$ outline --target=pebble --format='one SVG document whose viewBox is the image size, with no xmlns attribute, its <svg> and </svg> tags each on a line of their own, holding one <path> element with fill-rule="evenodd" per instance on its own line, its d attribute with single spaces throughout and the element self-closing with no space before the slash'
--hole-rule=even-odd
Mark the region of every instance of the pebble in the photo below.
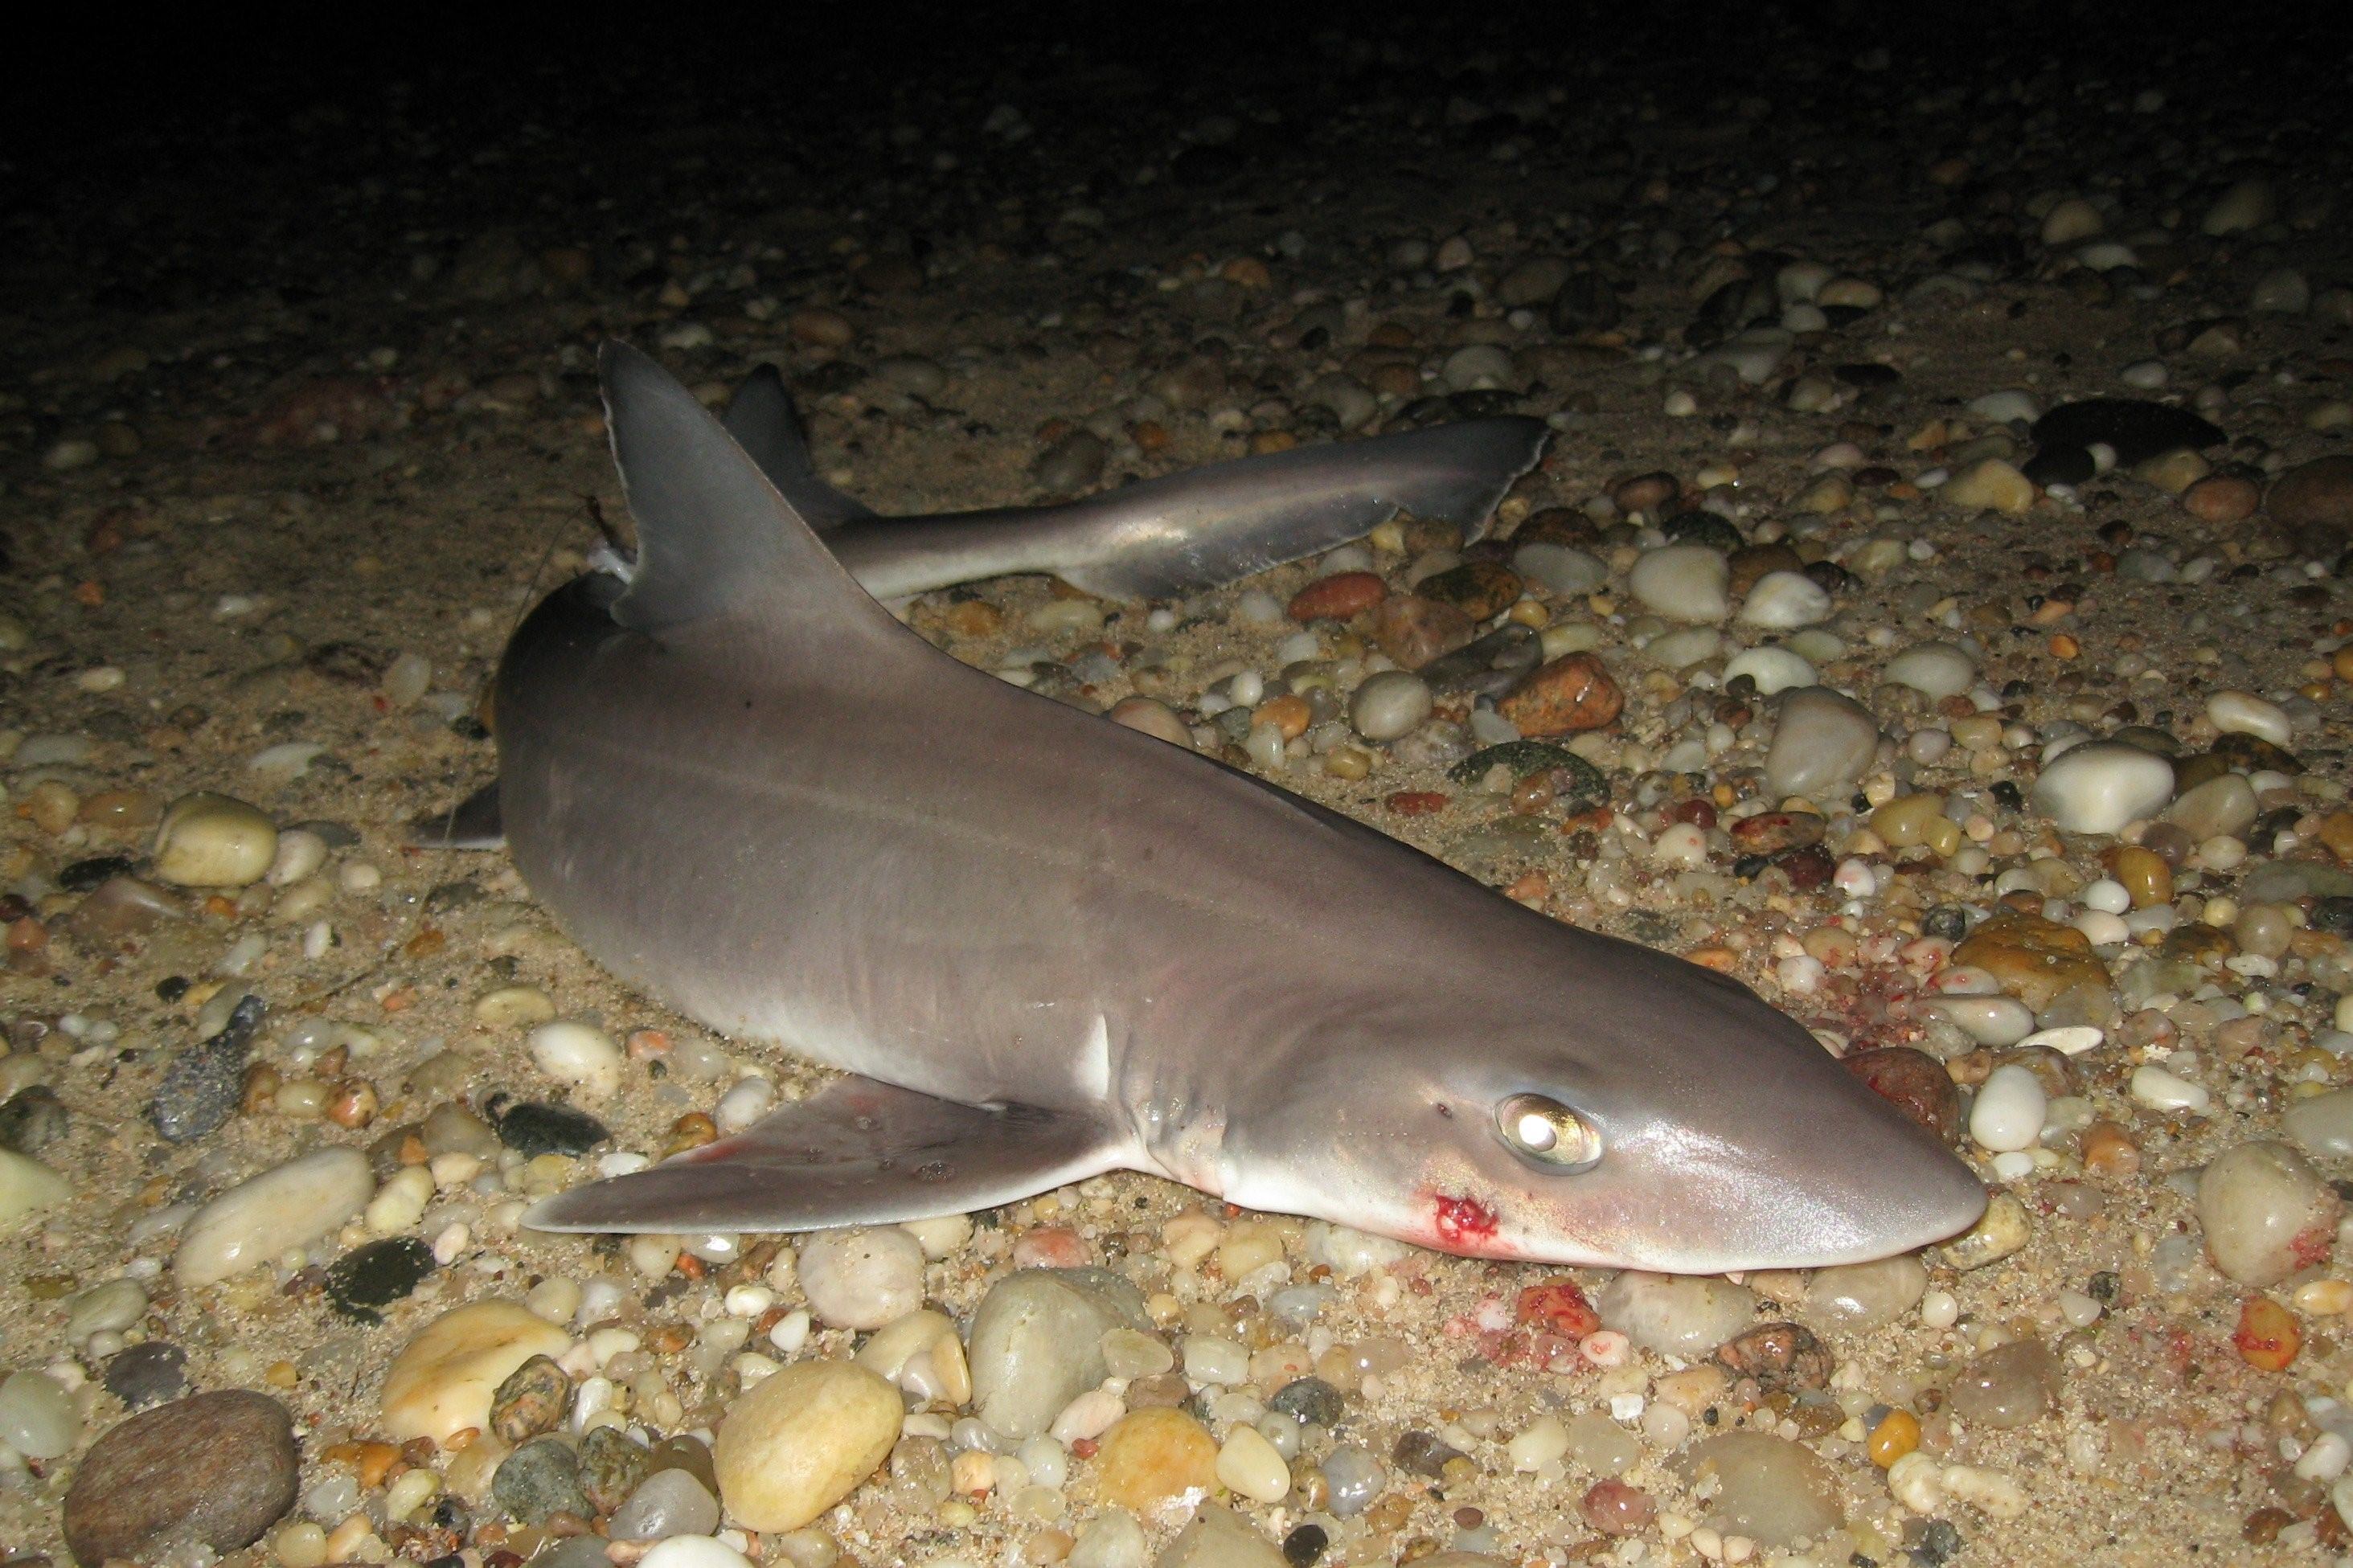
<svg viewBox="0 0 2353 1568">
<path fill-rule="evenodd" d="M 1434 699 L 1430 684 L 1419 675 L 1402 669 L 1377 672 L 1359 685 L 1350 701 L 1350 722 L 1358 734 L 1366 739 L 1381 742 L 1398 739 L 1417 729 L 1431 715 Z"/>
<path fill-rule="evenodd" d="M 208 888 L 244 888 L 266 876 L 277 854 L 277 829 L 269 816 L 248 803 L 220 795 L 201 792 L 181 796 L 165 809 L 157 828 L 152 850 L 152 875 L 159 880 L 177 886 Z"/>
<path fill-rule="evenodd" d="M 798 1277 L 813 1314 L 830 1326 L 865 1331 L 878 1329 L 922 1306 L 925 1259 L 920 1241 L 896 1226 L 871 1228 L 854 1227 L 818 1232 L 799 1247 Z"/>
<path fill-rule="evenodd" d="M 1752 1322 L 1757 1298 L 1748 1288 L 1715 1278 L 1663 1275 L 1630 1270 L 1620 1274 L 1598 1295 L 1593 1305 L 1606 1325 L 1625 1334 L 1636 1346 L 1660 1353 L 1693 1358 L 1705 1356 Z"/>
<path fill-rule="evenodd" d="M 2041 1014 L 2059 996 L 2079 988 L 2105 991 L 2110 978 L 2106 967 L 2093 951 L 2091 942 L 2083 932 L 2034 915 L 2008 910 L 1983 921 L 1952 952 L 1954 965 L 1981 969 L 2024 1005 Z"/>
<path fill-rule="evenodd" d="M 1788 630 L 1813 625 L 1827 618 L 1832 611 L 1830 595 L 1811 578 L 1799 572 L 1778 571 L 1767 574 L 1747 594 L 1738 617 L 1742 623 L 1770 630 Z"/>
<path fill-rule="evenodd" d="M 2284 1128 L 2288 1137 L 2307 1155 L 2332 1158 L 2353 1156 L 2353 1089 L 2337 1089 L 2292 1102 L 2284 1116 Z"/>
<path fill-rule="evenodd" d="M 1262 1434 L 1250 1426 L 1236 1424 L 1220 1447 L 1215 1468 L 1216 1479 L 1229 1489 L 1257 1501 L 1270 1504 L 1280 1501 L 1291 1489 L 1292 1477 L 1284 1458 Z"/>
<path fill-rule="evenodd" d="M 639 1561 L 639 1568 L 755 1568 L 751 1559 L 724 1542 L 709 1535 L 681 1533 L 658 1542 Z M 815 1563 L 829 1563 L 834 1560 L 829 1556 L 809 1559 Z M 796 1562 L 787 1555 L 784 1561 Z"/>
<path fill-rule="evenodd" d="M 1386 584 L 1379 575 L 1368 571 L 1340 572 L 1320 578 L 1300 590 L 1289 602 L 1285 612 L 1291 619 L 1303 624 L 1320 620 L 1347 621 L 1380 605 L 1389 595 Z"/>
<path fill-rule="evenodd" d="M 2043 769 L 2031 792 L 2032 805 L 2066 831 L 2084 834 L 2115 834 L 2132 822 L 2154 816 L 2173 795 L 2173 766 L 2164 759 L 2133 746 L 2113 742 L 2090 742 L 2069 750 Z"/>
<path fill-rule="evenodd" d="M 570 1444 L 559 1437 L 544 1436 L 525 1443 L 512 1451 L 499 1466 L 492 1483 L 492 1498 L 513 1519 L 524 1524 L 541 1524 L 558 1513 L 586 1519 L 595 1513 L 581 1487 L 579 1458 Z"/>
<path fill-rule="evenodd" d="M 159 1340 L 149 1340 L 124 1349 L 107 1362 L 102 1379 L 104 1387 L 132 1411 L 141 1410 L 181 1397 L 186 1391 L 186 1354 L 180 1347 Z"/>
<path fill-rule="evenodd" d="M 1140 1293 L 1122 1277 L 1098 1268 L 1029 1269 L 1013 1271 L 991 1288 L 973 1318 L 967 1350 L 976 1413 L 995 1430 L 1022 1439 L 1044 1431 L 1065 1405 L 1107 1375 L 1102 1342 L 1107 1333 L 1121 1329 L 1145 1331 L 1152 1326 Z"/>
<path fill-rule="evenodd" d="M 431 1321 L 402 1348 L 386 1371 L 379 1397 L 379 1425 L 395 1442 L 425 1436 L 442 1443 L 459 1431 L 489 1429 L 493 1398 L 508 1377 L 534 1356 L 560 1357 L 571 1342 L 566 1332 L 516 1302 L 490 1299 L 456 1308 Z"/>
<path fill-rule="evenodd" d="M 2303 272 L 2291 267 L 2268 270 L 2256 280 L 2249 294 L 2249 309 L 2253 313 L 2302 316 L 2309 310 L 2312 300 L 2310 282 Z"/>
<path fill-rule="evenodd" d="M 1538 541 L 1521 545 L 1513 555 L 1513 567 L 1524 578 L 1540 584 L 1557 598 L 1573 598 L 1592 593 L 1606 584 L 1609 571 L 1599 560 L 1586 551 L 1573 546 Z"/>
<path fill-rule="evenodd" d="M 1916 1256 L 1906 1254 L 1873 1262 L 1837 1266 L 1818 1270 L 1809 1278 L 1800 1309 L 1809 1321 L 1825 1328 L 1862 1332 L 1897 1321 L 1919 1303 L 1928 1286 L 1928 1272 Z"/>
<path fill-rule="evenodd" d="M 2013 1063 L 1996 1068 L 1979 1089 L 1968 1117 L 1970 1135 L 1983 1148 L 1999 1153 L 2032 1148 L 2039 1141 L 2047 1115 L 2048 1099 L 2038 1079 L 2026 1067 Z"/>
<path fill-rule="evenodd" d="M 554 1021 L 532 1029 L 524 1043 L 539 1070 L 591 1100 L 609 1099 L 620 1087 L 626 1058 L 619 1045 L 603 1029 L 577 1021 Z"/>
<path fill-rule="evenodd" d="M 147 1120 L 168 1143 L 193 1142 L 221 1128 L 236 1111 L 242 1099 L 245 1069 L 252 1034 L 265 1014 L 261 998 L 248 994 L 238 998 L 224 1026 L 193 1048 L 172 1058 L 146 1110 Z"/>
<path fill-rule="evenodd" d="M 2034 1031 L 2034 1011 L 2013 996 L 1996 995 L 1947 995 L 1932 1004 L 1932 1011 L 1967 1034 L 1978 1045 L 2000 1047 L 2014 1045 Z"/>
<path fill-rule="evenodd" d="M 1978 672 L 1975 659 L 1963 650 L 1947 642 L 1929 642 L 1912 646 L 1889 661 L 1883 676 L 1889 682 L 1907 687 L 1934 700 L 1967 693 L 1976 683 Z"/>
<path fill-rule="evenodd" d="M 1825 802 L 1861 777 L 1870 764 L 1881 738 L 1877 723 L 1869 711 L 1848 697 L 1820 686 L 1788 689 L 1779 698 L 1776 729 L 1765 764 L 1767 791 L 1776 798 L 1797 796 Z"/>
<path fill-rule="evenodd" d="M 1623 692 L 1597 654 L 1577 651 L 1545 663 L 1497 704 L 1497 711 L 1525 737 L 1539 738 L 1582 732 L 1605 728 L 1616 721 L 1624 705 Z"/>
<path fill-rule="evenodd" d="M 2201 216 L 2200 231 L 2211 238 L 2244 232 L 2270 223 L 2276 215 L 2276 196 L 2272 183 L 2263 178 L 2247 178 L 2229 186 Z"/>
<path fill-rule="evenodd" d="M 712 1449 L 720 1495 L 729 1518 L 746 1528 L 765 1531 L 797 1531 L 849 1495 L 881 1466 L 900 1436 L 903 1407 L 899 1391 L 881 1376 L 849 1361 L 812 1360 L 792 1363 L 757 1383 L 731 1407 Z"/>
<path fill-rule="evenodd" d="M 1204 1502 L 1155 1561 L 1155 1568 L 1290 1568 L 1284 1555 L 1247 1521 L 1219 1504 Z"/>
<path fill-rule="evenodd" d="M 2241 835 L 2255 822 L 2261 809 L 2254 789 L 2244 775 L 2228 772 L 2183 792 L 2164 812 L 2164 820 L 2184 830 L 2193 840 L 2200 842 L 2219 837 Z"/>
<path fill-rule="evenodd" d="M 1725 662 L 1724 673 L 1726 682 L 1745 677 L 1752 682 L 1760 696 L 1773 696 L 1786 690 L 1812 686 L 1818 682 L 1819 673 L 1808 660 L 1785 647 L 1775 645 L 1744 650 Z"/>
<path fill-rule="evenodd" d="M 358 1214 L 375 1190 L 367 1158 L 356 1150 L 332 1147 L 298 1157 L 237 1184 L 206 1205 L 189 1220 L 173 1260 L 173 1272 L 184 1286 L 195 1288 L 216 1283 L 253 1266 L 276 1259 L 322 1237 Z"/>
<path fill-rule="evenodd" d="M 1728 1432 L 1706 1439 L 1677 1461 L 1677 1468 L 1696 1483 L 1713 1476 L 1715 1482 L 1706 1522 L 1720 1533 L 1741 1535 L 1769 1548 L 1788 1547 L 1807 1537 L 1820 1537 L 1838 1527 L 1844 1516 L 1836 1473 L 1810 1449 L 1796 1442 L 1759 1432 Z"/>
<path fill-rule="evenodd" d="M 2285 746 L 2293 735 L 2286 712 L 2275 704 L 2248 692 L 2226 689 L 2211 695 L 2206 705 L 2207 715 L 2217 730 L 2224 733 L 2251 734 L 2274 745 Z"/>
<path fill-rule="evenodd" d="M 1199 1421 L 1183 1410 L 1166 1405 L 1133 1410 L 1106 1431 L 1101 1438 L 1093 1468 L 1099 1495 L 1108 1503 L 1154 1516 L 1189 1495 L 1206 1492 L 1215 1484 L 1219 1445 Z"/>
<path fill-rule="evenodd" d="M 2318 458 L 2285 470 L 2269 488 L 2263 505 L 2271 519 L 2283 528 L 2353 530 L 2353 455 Z"/>
<path fill-rule="evenodd" d="M 0 1444 L 35 1459 L 55 1458 L 70 1451 L 79 1438 L 82 1423 L 71 1394 L 45 1372 L 23 1369 L 0 1381 Z"/>
<path fill-rule="evenodd" d="M 41 1211 L 66 1202 L 72 1194 L 72 1188 L 66 1179 L 43 1163 L 10 1150 L 0 1149 L 0 1227 L 9 1227 Z"/>
<path fill-rule="evenodd" d="M 69 1302 L 64 1333 L 69 1343 L 79 1344 L 100 1332 L 119 1332 L 136 1324 L 145 1314 L 150 1300 L 146 1290 L 136 1279 L 118 1278 L 93 1287 L 79 1294 Z"/>
<path fill-rule="evenodd" d="M 609 1519 L 609 1538 L 617 1541 L 654 1541 L 671 1537 L 709 1535 L 720 1524 L 721 1511 L 717 1500 L 695 1476 L 680 1468 L 659 1468 L 642 1481 Z"/>
<path fill-rule="evenodd" d="M 1103 439 L 1084 428 L 1071 431 L 1046 449 L 1032 465 L 1031 475 L 1041 489 L 1050 495 L 1071 495 L 1089 488 L 1101 477 L 1109 451 Z"/>
<path fill-rule="evenodd" d="M 28 1156 L 37 1155 L 43 1147 L 65 1136 L 71 1120 L 52 1089 L 37 1082 L 0 1101 L 0 1149 Z"/>
<path fill-rule="evenodd" d="M 253 1391 L 231 1390 L 200 1394 L 131 1416 L 104 1434 L 82 1458 L 63 1503 L 62 1529 L 69 1551 L 85 1565 L 117 1560 L 154 1563 L 195 1545 L 223 1554 L 249 1545 L 288 1511 L 296 1499 L 300 1461 L 288 1413 L 275 1399 Z"/>
<path fill-rule="evenodd" d="M 2236 1145 L 2209 1163 L 2198 1178 L 2197 1208 L 2210 1256 L 2222 1274 L 2242 1284 L 2267 1287 L 2327 1258 L 2333 1246 L 2342 1202 L 2305 1156 L 2287 1145 L 2271 1141 L 2252 1141 Z"/>
<path fill-rule="evenodd" d="M 583 1155 L 610 1136 L 609 1131 L 593 1116 L 569 1107 L 534 1101 L 522 1101 L 511 1104 L 497 1120 L 496 1131 L 499 1142 L 528 1157 L 549 1153 L 575 1157 Z"/>
<path fill-rule="evenodd" d="M 1729 565 L 1720 552 L 1700 544 L 1671 544 L 1646 552 L 1635 563 L 1629 575 L 1629 587 L 1643 605 L 1665 618 L 1690 623 L 1722 622 L 1729 613 Z"/>
<path fill-rule="evenodd" d="M 2032 507 L 2036 494 L 2035 483 L 2015 467 L 1999 458 L 1986 458 L 1954 476 L 1936 492 L 1943 500 L 1954 506 L 1973 510 L 1990 510 L 2008 515 L 2021 515 Z"/>
<path fill-rule="evenodd" d="M 1970 1230 L 1938 1248 L 1944 1264 L 1957 1270 L 1969 1271 L 2007 1258 L 2026 1245 L 2032 1236 L 2032 1220 L 2021 1200 L 2007 1192 L 1996 1192 L 1989 1200 L 1986 1212 Z"/>
<path fill-rule="evenodd" d="M 2039 1341 L 2024 1338 L 1996 1348 L 1976 1358 L 1955 1381 L 1948 1396 L 1952 1411 L 1971 1426 L 2005 1431 L 2028 1425 L 2053 1408 L 2063 1377 L 2058 1361 Z"/>
</svg>

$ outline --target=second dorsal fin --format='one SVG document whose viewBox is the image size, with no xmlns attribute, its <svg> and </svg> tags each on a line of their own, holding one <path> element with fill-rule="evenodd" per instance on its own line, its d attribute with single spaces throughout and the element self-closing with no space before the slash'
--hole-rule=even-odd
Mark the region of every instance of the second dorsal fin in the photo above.
<svg viewBox="0 0 2353 1568">
<path fill-rule="evenodd" d="M 611 614 L 625 626 L 656 635 L 704 622 L 749 634 L 839 644 L 844 636 L 895 634 L 897 626 L 842 567 L 749 455 L 681 384 L 645 355 L 623 343 L 607 342 L 599 359 L 611 443 L 638 534 L 638 561 L 628 589 L 612 604 Z"/>
<path fill-rule="evenodd" d="M 846 522 L 873 516 L 869 509 L 823 481 L 818 475 L 807 447 L 807 436 L 781 375 L 773 364 L 757 365 L 734 395 L 724 416 L 723 426 L 814 531 L 823 533 Z"/>
</svg>

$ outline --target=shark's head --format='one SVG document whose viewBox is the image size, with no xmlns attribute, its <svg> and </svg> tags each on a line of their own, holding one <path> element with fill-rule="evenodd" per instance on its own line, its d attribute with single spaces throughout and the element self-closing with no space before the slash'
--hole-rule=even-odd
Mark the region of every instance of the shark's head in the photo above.
<svg viewBox="0 0 2353 1568">
<path fill-rule="evenodd" d="M 1466 1006 L 1459 990 L 1426 1016 L 1465 1020 L 1408 1028 L 1387 1020 L 1341 1049 L 1318 1049 L 1284 1093 L 1284 1110 L 1229 1127 L 1220 1160 L 1234 1202 L 1316 1215 L 1462 1255 L 1690 1273 L 1822 1266 L 1894 1256 L 1946 1238 L 1971 1226 L 1985 1208 L 1985 1188 L 1962 1162 L 1842 1068 L 1808 1032 L 1732 981 L 1647 950 L 1610 944 L 1619 973 L 1575 1011 Z"/>
</svg>

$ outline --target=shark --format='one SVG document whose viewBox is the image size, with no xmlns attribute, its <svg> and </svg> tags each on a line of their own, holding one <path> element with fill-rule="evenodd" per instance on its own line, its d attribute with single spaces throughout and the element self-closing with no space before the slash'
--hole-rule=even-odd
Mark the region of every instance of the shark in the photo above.
<svg viewBox="0 0 2353 1568">
<path fill-rule="evenodd" d="M 1374 828 L 1202 754 L 1011 685 L 937 650 L 878 600 L 927 573 L 893 574 L 911 554 L 830 548 L 860 524 L 808 487 L 774 413 L 720 420 L 646 355 L 609 343 L 600 360 L 611 444 L 638 539 L 631 571 L 592 570 L 549 593 L 517 627 L 496 672 L 497 820 L 521 877 L 566 934 L 619 979 L 733 1040 L 777 1049 L 839 1075 L 743 1131 L 651 1167 L 581 1185 L 537 1203 L 525 1223 L 551 1232 L 803 1231 L 984 1210 L 1115 1169 L 1163 1176 L 1249 1209 L 1302 1215 L 1469 1257 L 1696 1273 L 1863 1261 L 1930 1245 L 1972 1225 L 1987 1199 L 1970 1167 L 1856 1079 L 1804 1028 L 1734 980 L 1667 954 L 1553 920 Z M 1262 520 L 1282 511 L 1280 469 L 1227 493 Z M 1101 582 L 1166 580 L 1103 550 Z"/>
</svg>

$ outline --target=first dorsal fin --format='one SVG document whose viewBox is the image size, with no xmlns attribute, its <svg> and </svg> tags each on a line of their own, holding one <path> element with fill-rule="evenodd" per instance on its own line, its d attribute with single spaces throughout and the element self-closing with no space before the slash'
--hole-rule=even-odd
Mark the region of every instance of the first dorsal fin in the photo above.
<svg viewBox="0 0 2353 1568">
<path fill-rule="evenodd" d="M 841 566 L 748 454 L 684 386 L 643 353 L 617 342 L 606 344 L 600 362 L 611 443 L 638 538 L 638 562 L 628 587 L 610 606 L 621 625 L 655 634 L 705 622 L 744 633 L 823 638 L 897 629 L 889 616 Z"/>
<path fill-rule="evenodd" d="M 850 521 L 873 516 L 870 510 L 819 479 L 809 453 L 806 433 L 779 371 L 772 363 L 757 366 L 732 398 L 723 423 L 728 431 L 814 531 L 825 532 Z"/>
</svg>

